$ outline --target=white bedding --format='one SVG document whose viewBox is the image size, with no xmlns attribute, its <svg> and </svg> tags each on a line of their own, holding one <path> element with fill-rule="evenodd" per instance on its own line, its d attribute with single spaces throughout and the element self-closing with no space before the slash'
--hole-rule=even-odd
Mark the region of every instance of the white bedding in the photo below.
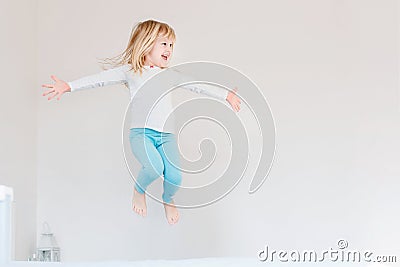
<svg viewBox="0 0 400 267">
<path fill-rule="evenodd" d="M 5 266 L 10 267 L 40 266 L 51 267 L 57 266 L 58 267 L 104 267 L 108 266 L 119 267 L 171 267 L 191 267 L 189 266 L 198 267 L 208 267 L 221 266 L 225 267 L 229 266 L 236 267 L 243 266 L 247 267 L 258 266 L 271 266 L 270 264 L 266 265 L 265 263 L 262 263 L 255 258 L 254 259 L 250 258 L 201 258 L 197 259 L 169 260 L 155 260 L 133 261 L 109 261 L 75 262 L 56 263 L 34 262 L 13 262 Z"/>
<path fill-rule="evenodd" d="M 364 263 L 358 263 L 326 262 L 319 263 L 309 262 L 311 263 L 303 262 L 299 263 L 295 262 L 290 262 L 286 263 L 280 262 L 268 262 L 270 261 L 262 262 L 255 257 L 253 258 L 202 258 L 194 259 L 172 260 L 156 260 L 134 261 L 114 261 L 72 262 L 58 263 L 24 262 L 13 262 L 5 266 L 8 267 L 42 266 L 47 267 L 104 267 L 108 266 L 119 267 L 218 267 L 251 267 L 255 266 L 260 267 L 260 266 L 271 267 L 286 267 L 290 266 L 297 267 L 315 266 L 326 267 L 345 267 L 343 266 L 352 267 L 373 267 L 377 266 L 384 267 L 387 265 L 376 265 Z"/>
<path fill-rule="evenodd" d="M 10 221 L 11 219 L 10 204 L 12 200 L 12 190 L 0 185 L 0 260 L 0 267 L 28 267 L 33 266 L 56 267 L 104 267 L 108 266 L 119 267 L 190 267 L 215 267 L 219 266 L 226 267 L 248 267 L 259 266 L 274 267 L 285 266 L 304 267 L 309 266 L 334 267 L 373 267 L 377 266 L 384 267 L 388 265 L 376 265 L 364 263 L 349 263 L 333 262 L 311 263 L 303 262 L 299 263 L 295 262 L 291 262 L 285 263 L 276 261 L 272 262 L 268 261 L 264 262 L 259 261 L 256 255 L 252 258 L 201 258 L 193 259 L 171 260 L 155 260 L 133 261 L 103 261 L 81 262 L 33 262 L 13 261 L 6 264 L 11 259 L 10 247 L 11 243 L 10 236 L 11 230 Z"/>
</svg>

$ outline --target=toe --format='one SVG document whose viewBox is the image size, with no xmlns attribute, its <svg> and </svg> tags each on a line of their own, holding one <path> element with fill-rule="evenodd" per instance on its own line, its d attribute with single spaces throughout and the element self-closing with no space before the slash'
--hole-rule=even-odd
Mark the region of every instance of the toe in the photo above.
<svg viewBox="0 0 400 267">
<path fill-rule="evenodd" d="M 177 218 L 175 214 L 173 218 L 172 219 L 174 225 L 177 221 Z"/>
<path fill-rule="evenodd" d="M 137 207 L 135 207 L 135 212 L 140 215 L 140 209 Z"/>
</svg>

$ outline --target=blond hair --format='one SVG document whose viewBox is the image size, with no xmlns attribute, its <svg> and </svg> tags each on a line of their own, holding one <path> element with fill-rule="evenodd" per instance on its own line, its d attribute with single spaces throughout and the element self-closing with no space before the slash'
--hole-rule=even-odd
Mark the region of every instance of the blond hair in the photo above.
<svg viewBox="0 0 400 267">
<path fill-rule="evenodd" d="M 175 33 L 172 27 L 165 23 L 157 21 L 151 19 L 135 24 L 131 32 L 131 33 L 127 48 L 120 54 L 115 57 L 110 58 L 106 58 L 103 63 L 115 66 L 121 66 L 127 64 L 131 65 L 130 71 L 131 69 L 135 72 L 139 71 L 142 75 L 142 69 L 144 65 L 145 59 L 145 55 L 150 52 L 153 47 L 155 40 L 159 37 L 166 37 L 173 40 L 174 43 L 176 39 Z"/>
</svg>

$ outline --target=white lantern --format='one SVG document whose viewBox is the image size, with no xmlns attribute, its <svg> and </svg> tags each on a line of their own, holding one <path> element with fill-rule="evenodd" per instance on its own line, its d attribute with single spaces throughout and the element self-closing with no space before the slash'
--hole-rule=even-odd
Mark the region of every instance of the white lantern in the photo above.
<svg viewBox="0 0 400 267">
<path fill-rule="evenodd" d="M 53 233 L 51 233 L 49 225 L 46 221 L 44 224 L 43 222 L 43 228 L 39 244 L 37 251 L 37 256 L 39 261 L 59 262 L 60 260 L 60 249 L 58 246 L 54 236 Z"/>
<path fill-rule="evenodd" d="M 12 188 L 0 185 L 0 267 L 4 264 L 9 263 L 11 260 L 12 249 L 11 248 L 11 234 L 12 230 L 11 225 L 12 210 L 13 192 Z"/>
</svg>

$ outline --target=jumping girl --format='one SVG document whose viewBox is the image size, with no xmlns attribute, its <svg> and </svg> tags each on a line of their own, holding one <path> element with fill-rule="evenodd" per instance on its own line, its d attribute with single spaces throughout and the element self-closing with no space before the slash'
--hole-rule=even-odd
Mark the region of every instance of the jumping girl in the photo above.
<svg viewBox="0 0 400 267">
<path fill-rule="evenodd" d="M 85 89 L 116 84 L 124 84 L 130 91 L 131 100 L 146 79 L 167 67 L 172 56 L 174 45 L 176 38 L 174 30 L 167 24 L 153 20 L 148 20 L 136 24 L 132 30 L 128 45 L 124 52 L 111 60 L 114 64 L 113 68 L 69 82 L 64 81 L 52 75 L 53 84 L 43 84 L 42 87 L 51 88 L 44 92 L 43 96 L 49 95 L 48 101 L 56 97 L 58 101 L 65 92 L 72 92 Z M 179 153 L 175 133 L 163 131 L 162 118 L 172 110 L 172 103 L 170 99 L 164 105 L 165 114 L 157 113 L 149 117 L 145 125 L 137 121 L 132 121 L 129 135 L 132 152 L 142 166 L 135 183 L 133 194 L 133 211 L 142 216 L 146 216 L 147 210 L 145 196 L 146 188 L 160 176 L 164 176 L 162 198 L 168 223 L 173 224 L 177 223 L 179 219 L 179 213 L 173 201 L 173 197 L 181 184 L 182 175 L 175 165 L 179 166 Z M 239 111 L 241 102 L 236 93 L 236 87 L 233 91 L 223 90 L 212 90 L 191 85 L 181 87 L 192 91 L 205 94 L 228 102 L 235 111 Z M 166 97 L 170 97 L 169 93 Z"/>
</svg>

